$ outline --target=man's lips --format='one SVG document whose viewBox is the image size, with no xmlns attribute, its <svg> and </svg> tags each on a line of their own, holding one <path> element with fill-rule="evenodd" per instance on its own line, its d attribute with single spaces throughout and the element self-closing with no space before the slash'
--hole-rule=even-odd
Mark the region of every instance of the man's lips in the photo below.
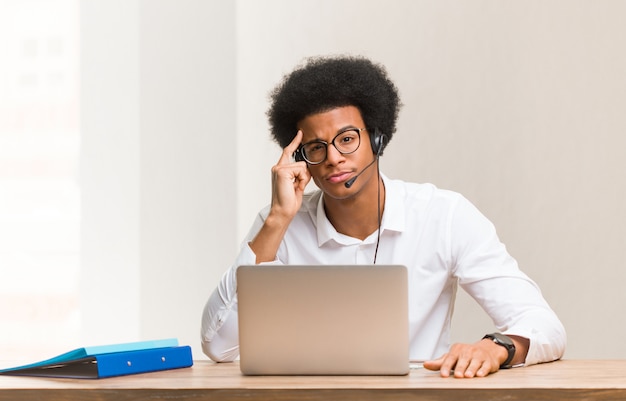
<svg viewBox="0 0 626 401">
<path fill-rule="evenodd" d="M 340 183 L 345 181 L 349 178 L 352 173 L 351 171 L 344 171 L 327 176 L 326 180 L 331 183 Z"/>
</svg>

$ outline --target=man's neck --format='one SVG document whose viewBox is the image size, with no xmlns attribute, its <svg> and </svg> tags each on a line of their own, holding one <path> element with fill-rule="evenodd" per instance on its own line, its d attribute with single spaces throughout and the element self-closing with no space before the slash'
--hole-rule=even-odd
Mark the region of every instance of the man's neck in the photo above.
<svg viewBox="0 0 626 401">
<path fill-rule="evenodd" d="M 324 197 L 324 204 L 326 216 L 335 229 L 340 233 L 358 239 L 363 240 L 376 231 L 379 227 L 379 216 L 381 220 L 384 211 L 385 197 L 385 187 L 382 181 L 382 178 L 374 177 L 373 184 L 363 188 L 357 195 L 344 199 L 333 199 L 328 197 Z M 378 215 L 379 211 L 378 203 L 376 199 L 379 193 L 378 188 L 380 184 L 380 216 Z M 377 178 L 381 181 L 379 183 L 375 182 Z"/>
</svg>

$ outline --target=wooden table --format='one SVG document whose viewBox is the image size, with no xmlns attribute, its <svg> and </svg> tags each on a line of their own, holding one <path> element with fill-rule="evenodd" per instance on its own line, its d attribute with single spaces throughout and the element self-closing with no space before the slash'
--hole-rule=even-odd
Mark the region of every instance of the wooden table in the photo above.
<svg viewBox="0 0 626 401">
<path fill-rule="evenodd" d="M 0 400 L 73 400 L 153 400 L 157 399 L 178 400 L 322 400 L 504 400 L 626 400 L 626 360 L 565 360 L 547 364 L 501 371 L 486 378 L 474 379 L 441 378 L 437 372 L 431 372 L 422 368 L 412 370 L 408 376 L 389 377 L 381 376 L 264 376 L 243 376 L 240 372 L 238 363 L 215 364 L 208 361 L 198 361 L 190 368 L 98 380 L 60 379 L 0 376 Z"/>
</svg>

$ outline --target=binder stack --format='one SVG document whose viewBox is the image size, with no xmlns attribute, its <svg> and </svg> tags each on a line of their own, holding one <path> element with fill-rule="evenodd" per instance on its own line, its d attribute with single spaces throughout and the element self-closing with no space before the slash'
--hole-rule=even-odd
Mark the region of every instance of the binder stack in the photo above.
<svg viewBox="0 0 626 401">
<path fill-rule="evenodd" d="M 90 347 L 80 348 L 40 362 L 7 369 L 0 370 L 0 375 L 52 377 L 63 378 L 86 378 L 95 379 L 134 374 L 189 367 L 194 365 L 190 346 L 179 346 L 177 339 L 165 339 L 163 340 L 147 341 Z"/>
</svg>

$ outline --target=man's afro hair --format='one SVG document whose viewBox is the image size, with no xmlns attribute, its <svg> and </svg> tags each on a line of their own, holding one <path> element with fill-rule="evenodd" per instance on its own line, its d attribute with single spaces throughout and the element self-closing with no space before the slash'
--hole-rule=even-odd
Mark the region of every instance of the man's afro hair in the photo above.
<svg viewBox="0 0 626 401">
<path fill-rule="evenodd" d="M 363 57 L 348 56 L 310 58 L 283 79 L 270 94 L 272 103 L 267 113 L 273 138 L 282 148 L 286 147 L 296 135 L 298 122 L 308 116 L 344 106 L 356 106 L 360 111 L 367 129 L 371 135 L 375 130 L 387 136 L 386 143 L 390 140 L 396 130 L 396 122 L 401 105 L 397 88 L 387 75 L 385 68 Z"/>
</svg>

